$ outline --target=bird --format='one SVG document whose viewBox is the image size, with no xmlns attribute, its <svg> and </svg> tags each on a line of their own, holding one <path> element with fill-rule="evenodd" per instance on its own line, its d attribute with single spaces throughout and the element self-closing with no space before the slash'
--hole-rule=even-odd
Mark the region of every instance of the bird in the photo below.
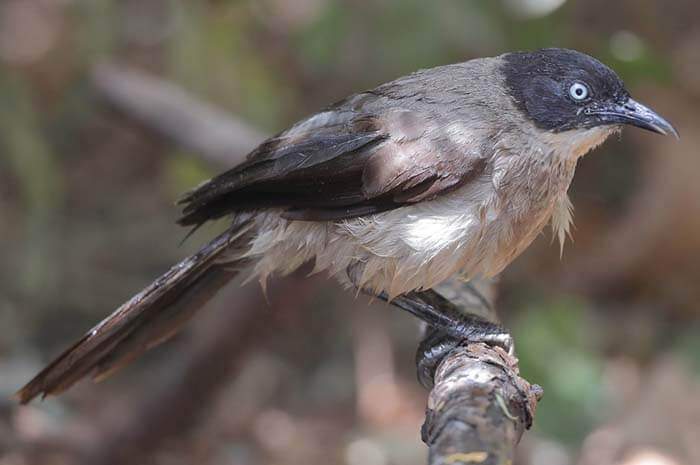
<svg viewBox="0 0 700 465">
<path fill-rule="evenodd" d="M 271 275 L 287 275 L 310 261 L 314 272 L 324 272 L 345 286 L 390 301 L 454 336 L 469 335 L 468 322 L 446 313 L 407 308 L 405 297 L 428 292 L 454 275 L 465 280 L 495 276 L 522 253 L 549 223 L 562 248 L 571 225 L 573 208 L 567 193 L 578 159 L 627 125 L 678 138 L 678 133 L 668 121 L 631 97 L 617 73 L 588 54 L 566 49 L 549 48 L 509 53 L 416 71 L 370 90 L 356 93 L 303 119 L 254 148 L 243 162 L 203 183 L 179 199 L 183 209 L 178 224 L 195 229 L 212 220 L 230 217 L 230 226 L 193 255 L 181 261 L 105 318 L 40 372 L 16 394 L 20 402 L 64 391 L 85 375 L 100 380 L 136 356 L 172 336 L 220 288 L 243 270 L 264 286 Z"/>
</svg>

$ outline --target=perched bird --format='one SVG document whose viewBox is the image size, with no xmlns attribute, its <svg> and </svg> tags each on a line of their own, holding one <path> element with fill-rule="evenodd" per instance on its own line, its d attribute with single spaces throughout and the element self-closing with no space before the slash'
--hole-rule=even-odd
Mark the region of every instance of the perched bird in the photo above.
<svg viewBox="0 0 700 465">
<path fill-rule="evenodd" d="M 626 124 L 678 137 L 676 130 L 658 114 L 632 99 L 618 76 L 600 61 L 577 51 L 551 48 L 527 52 L 517 52 L 418 71 L 371 90 L 355 94 L 299 122 L 253 149 L 244 162 L 206 182 L 182 197 L 183 214 L 177 223 L 196 228 L 208 221 L 230 215 L 230 228 L 170 270 L 96 326 L 18 392 L 20 402 L 63 391 L 84 376 L 104 377 L 125 361 L 171 336 L 216 291 L 246 267 L 264 284 L 271 274 L 288 274 L 307 262 L 349 286 L 400 304 L 403 296 L 425 292 L 457 273 L 467 279 L 497 275 L 522 252 L 549 222 L 561 243 L 569 229 L 572 207 L 566 194 L 578 159 Z M 470 335 L 466 324 L 454 315 L 428 314 L 408 309 L 431 324 L 453 336 Z"/>
</svg>

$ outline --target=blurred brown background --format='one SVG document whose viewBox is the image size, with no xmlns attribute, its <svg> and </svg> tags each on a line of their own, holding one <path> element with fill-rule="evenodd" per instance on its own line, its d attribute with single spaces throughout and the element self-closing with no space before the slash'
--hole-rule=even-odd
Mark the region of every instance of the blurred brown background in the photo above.
<svg viewBox="0 0 700 465">
<path fill-rule="evenodd" d="M 518 464 L 577 465 L 675 465 L 700 463 L 700 321 L 700 153 L 700 5 L 694 0 L 520 0 L 239 0 L 2 0 L 0 10 L 0 465 L 145 463 L 162 464 L 311 464 L 381 465 L 426 463 L 426 450 L 418 438 L 427 394 L 416 382 L 413 358 L 419 335 L 413 318 L 345 292 L 326 279 L 300 276 L 272 283 L 268 305 L 256 286 L 229 288 L 180 336 L 102 384 L 83 383 L 62 396 L 20 408 L 8 398 L 48 360 L 133 293 L 213 234 L 216 226 L 199 232 L 182 246 L 173 201 L 183 191 L 239 159 L 261 138 L 339 98 L 417 69 L 513 50 L 552 46 L 576 48 L 596 56 L 617 70 L 634 96 L 671 120 L 682 134 L 681 142 L 630 129 L 581 161 L 571 192 L 576 209 L 575 243 L 566 245 L 562 259 L 547 233 L 505 272 L 498 286 L 497 308 L 515 338 L 523 376 L 545 388 L 533 427 L 520 446 Z M 190 136 L 167 111 L 146 104 L 146 117 L 120 106 L 109 93 L 125 69 L 134 69 L 173 84 L 243 122 L 239 153 L 224 154 L 176 139 Z"/>
</svg>

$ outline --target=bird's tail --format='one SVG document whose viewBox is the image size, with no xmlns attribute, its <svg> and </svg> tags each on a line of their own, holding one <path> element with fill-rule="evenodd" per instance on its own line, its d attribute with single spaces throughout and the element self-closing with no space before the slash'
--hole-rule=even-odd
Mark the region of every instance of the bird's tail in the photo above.
<svg viewBox="0 0 700 465">
<path fill-rule="evenodd" d="M 99 323 L 39 373 L 15 395 L 23 405 L 39 395 L 44 396 L 60 393 L 85 376 L 91 376 L 96 380 L 103 379 L 127 362 L 174 335 L 191 316 L 225 284 L 231 280 L 246 263 L 247 259 L 243 257 L 251 226 L 251 219 L 240 214 L 233 226 L 200 249 L 197 253 L 181 261 Z"/>
</svg>

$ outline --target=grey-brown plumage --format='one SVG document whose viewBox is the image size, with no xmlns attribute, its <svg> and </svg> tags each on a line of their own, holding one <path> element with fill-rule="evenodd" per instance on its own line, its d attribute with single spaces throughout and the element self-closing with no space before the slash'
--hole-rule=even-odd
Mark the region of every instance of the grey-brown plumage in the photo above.
<svg viewBox="0 0 700 465">
<path fill-rule="evenodd" d="M 631 98 L 615 73 L 597 60 L 577 52 L 557 48 L 504 55 L 420 71 L 341 101 L 305 119 L 258 146 L 242 164 L 210 180 L 183 197 L 184 210 L 179 224 L 196 227 L 207 221 L 229 215 L 234 219 L 232 228 L 202 248 L 199 253 L 181 262 L 84 336 L 17 394 L 23 403 L 38 395 L 60 392 L 87 374 L 99 377 L 173 334 L 209 297 L 247 263 L 254 263 L 252 274 L 264 283 L 269 275 L 289 273 L 308 261 L 346 285 L 391 297 L 431 288 L 456 273 L 470 278 L 497 274 L 524 250 L 549 221 L 562 243 L 572 217 L 567 192 L 578 158 L 628 123 L 663 134 L 676 133 L 669 123 Z"/>
</svg>

